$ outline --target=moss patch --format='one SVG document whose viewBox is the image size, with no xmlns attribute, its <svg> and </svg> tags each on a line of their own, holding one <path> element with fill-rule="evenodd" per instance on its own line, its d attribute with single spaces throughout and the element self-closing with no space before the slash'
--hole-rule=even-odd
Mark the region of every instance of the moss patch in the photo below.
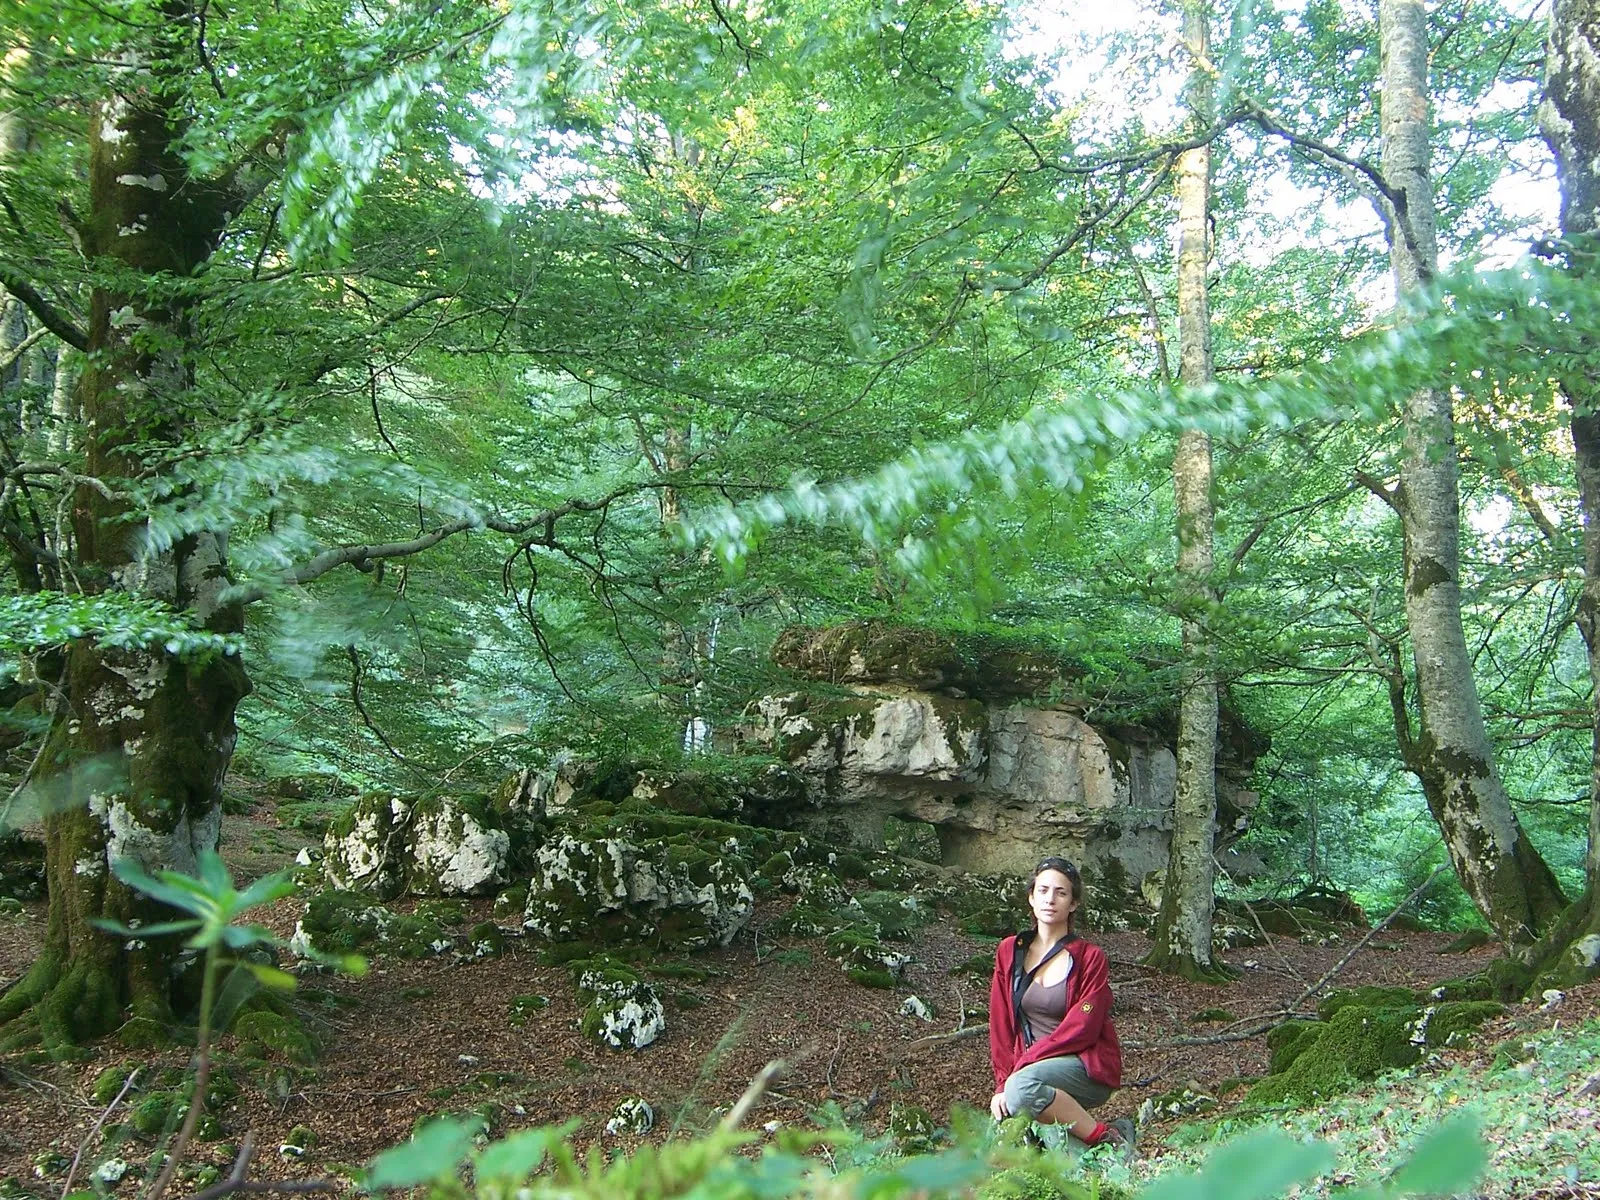
<svg viewBox="0 0 1600 1200">
<path fill-rule="evenodd" d="M 235 1023 L 234 1032 L 242 1052 L 262 1057 L 273 1055 L 301 1065 L 309 1065 L 315 1061 L 318 1048 L 315 1041 L 306 1030 L 293 1020 L 271 1011 L 260 1010 L 242 1014 Z"/>
</svg>

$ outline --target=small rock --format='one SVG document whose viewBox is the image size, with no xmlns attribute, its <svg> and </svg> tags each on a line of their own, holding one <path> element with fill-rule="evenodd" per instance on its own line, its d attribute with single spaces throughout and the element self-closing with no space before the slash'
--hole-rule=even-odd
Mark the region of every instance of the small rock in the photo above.
<svg viewBox="0 0 1600 1200">
<path fill-rule="evenodd" d="M 92 1176 L 97 1180 L 108 1185 L 114 1185 L 120 1182 L 127 1173 L 129 1168 L 128 1164 L 124 1159 L 114 1157 L 103 1162 L 98 1166 Z"/>
<path fill-rule="evenodd" d="M 1250 959 L 1243 962 L 1243 967 L 1247 969 L 1255 970 L 1260 968 L 1260 963 L 1256 960 Z"/>
<path fill-rule="evenodd" d="M 901 1015 L 913 1017 L 929 1023 L 933 1020 L 933 1010 L 929 1005 L 916 995 L 907 996 L 901 1005 L 899 1011 Z"/>
<path fill-rule="evenodd" d="M 1543 990 L 1541 998 L 1543 1002 L 1539 1007 L 1540 1012 L 1550 1012 L 1562 1004 L 1565 999 L 1565 992 L 1554 988 Z"/>
<path fill-rule="evenodd" d="M 653 1128 L 655 1116 L 653 1109 L 649 1103 L 641 1098 L 630 1098 L 621 1102 L 605 1125 L 606 1135 L 617 1136 L 626 1134 L 641 1135 L 647 1133 Z"/>
<path fill-rule="evenodd" d="M 460 1054 L 458 1057 L 458 1063 L 465 1066 L 477 1066 L 479 1063 L 479 1057 L 469 1054 Z"/>
</svg>

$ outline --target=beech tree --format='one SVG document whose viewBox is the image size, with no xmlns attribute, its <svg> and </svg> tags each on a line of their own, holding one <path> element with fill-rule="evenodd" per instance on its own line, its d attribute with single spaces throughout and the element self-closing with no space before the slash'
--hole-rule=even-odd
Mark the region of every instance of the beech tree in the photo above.
<svg viewBox="0 0 1600 1200">
<path fill-rule="evenodd" d="M 1413 650 L 1419 721 L 1414 731 L 1400 683 L 1391 687 L 1394 724 L 1404 762 L 1418 779 L 1461 882 L 1498 935 L 1510 945 L 1534 941 L 1567 903 L 1553 873 L 1524 833 L 1503 786 L 1483 718 L 1461 616 L 1459 471 L 1452 399 L 1446 386 L 1434 386 L 1415 391 L 1404 401 L 1404 455 L 1397 486 L 1376 485 L 1375 491 L 1399 516 L 1403 536 L 1405 614 Z M 1379 7 L 1383 175 L 1392 203 L 1390 237 L 1393 278 L 1401 302 L 1418 295 L 1436 276 L 1438 256 L 1429 150 L 1428 36 L 1425 6 L 1418 0 L 1383 0 Z"/>
<path fill-rule="evenodd" d="M 1224 977 L 1213 960 L 1214 868 L 1218 692 L 1210 627 L 1218 597 L 1214 583 L 1213 445 L 1206 431 L 1189 429 L 1179 434 L 1171 470 L 1176 500 L 1178 598 L 1182 630 L 1183 664 L 1179 686 L 1177 770 L 1169 864 L 1148 963 L 1187 977 L 1208 979 Z M 1214 380 L 1207 276 L 1211 259 L 1211 145 L 1205 142 L 1180 153 L 1175 168 L 1178 201 L 1177 286 L 1180 380 L 1186 387 L 1204 387 Z M 1188 83 L 1189 133 L 1204 133 L 1216 123 L 1206 0 L 1186 0 L 1183 6 L 1183 41 L 1192 59 Z"/>
<path fill-rule="evenodd" d="M 1575 620 L 1586 645 L 1594 707 L 1585 891 L 1529 954 L 1534 992 L 1553 986 L 1569 986 L 1600 976 L 1600 373 L 1580 359 L 1565 363 L 1559 380 L 1571 410 L 1570 424 L 1577 487 L 1582 513 L 1582 589 Z M 1542 127 L 1555 158 L 1561 187 L 1561 244 L 1558 252 L 1570 270 L 1584 280 L 1596 277 L 1596 255 L 1600 253 L 1600 4 L 1592 0 L 1556 0 L 1550 17 Z"/>
</svg>

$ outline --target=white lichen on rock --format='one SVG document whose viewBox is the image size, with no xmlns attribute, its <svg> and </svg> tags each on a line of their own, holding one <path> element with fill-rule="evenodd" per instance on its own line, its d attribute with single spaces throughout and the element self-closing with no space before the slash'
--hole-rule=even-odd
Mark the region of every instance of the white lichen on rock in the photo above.
<svg viewBox="0 0 1600 1200">
<path fill-rule="evenodd" d="M 572 940 L 605 929 L 626 936 L 658 931 L 665 924 L 673 924 L 675 943 L 687 949 L 728 944 L 749 919 L 755 904 L 744 859 L 724 845 L 722 855 L 692 851 L 659 838 L 581 837 L 566 833 L 539 849 L 528 891 L 525 927 L 554 940 Z"/>
<path fill-rule="evenodd" d="M 445 801 L 425 811 L 420 805 L 412 825 L 410 855 L 414 892 L 416 880 L 426 880 L 429 894 L 450 895 L 478 895 L 504 882 L 511 837 L 502 829 L 487 828 L 461 806 L 451 801 Z"/>
<path fill-rule="evenodd" d="M 604 1128 L 607 1135 L 616 1136 L 627 1134 L 636 1135 L 646 1134 L 654 1127 L 655 1115 L 652 1106 L 642 1098 L 629 1098 L 618 1104 Z"/>
<path fill-rule="evenodd" d="M 581 1022 L 584 1033 L 611 1048 L 638 1050 L 654 1042 L 666 1027 L 665 1009 L 659 994 L 653 986 L 625 971 L 589 969 L 579 973 L 578 988 L 580 995 L 588 999 Z"/>
</svg>

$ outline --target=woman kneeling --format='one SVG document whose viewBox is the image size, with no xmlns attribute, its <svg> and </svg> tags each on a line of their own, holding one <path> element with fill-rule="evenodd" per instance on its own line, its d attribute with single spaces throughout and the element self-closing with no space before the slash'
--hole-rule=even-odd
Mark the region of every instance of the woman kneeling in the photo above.
<svg viewBox="0 0 1600 1200">
<path fill-rule="evenodd" d="M 998 947 L 990 999 L 990 1045 L 996 1088 L 990 1107 L 996 1120 L 1025 1113 L 1038 1122 L 1067 1127 L 1074 1136 L 1090 1146 L 1131 1141 L 1131 1123 L 1124 1120 L 1107 1126 L 1087 1112 L 1103 1104 L 1121 1083 L 1121 1050 L 1111 1017 L 1112 997 L 1104 951 L 1076 936 L 1073 917 L 1082 900 L 1083 885 L 1078 869 L 1064 858 L 1045 858 L 1033 873 L 1028 897 L 1036 928 L 1003 940 Z"/>
</svg>

